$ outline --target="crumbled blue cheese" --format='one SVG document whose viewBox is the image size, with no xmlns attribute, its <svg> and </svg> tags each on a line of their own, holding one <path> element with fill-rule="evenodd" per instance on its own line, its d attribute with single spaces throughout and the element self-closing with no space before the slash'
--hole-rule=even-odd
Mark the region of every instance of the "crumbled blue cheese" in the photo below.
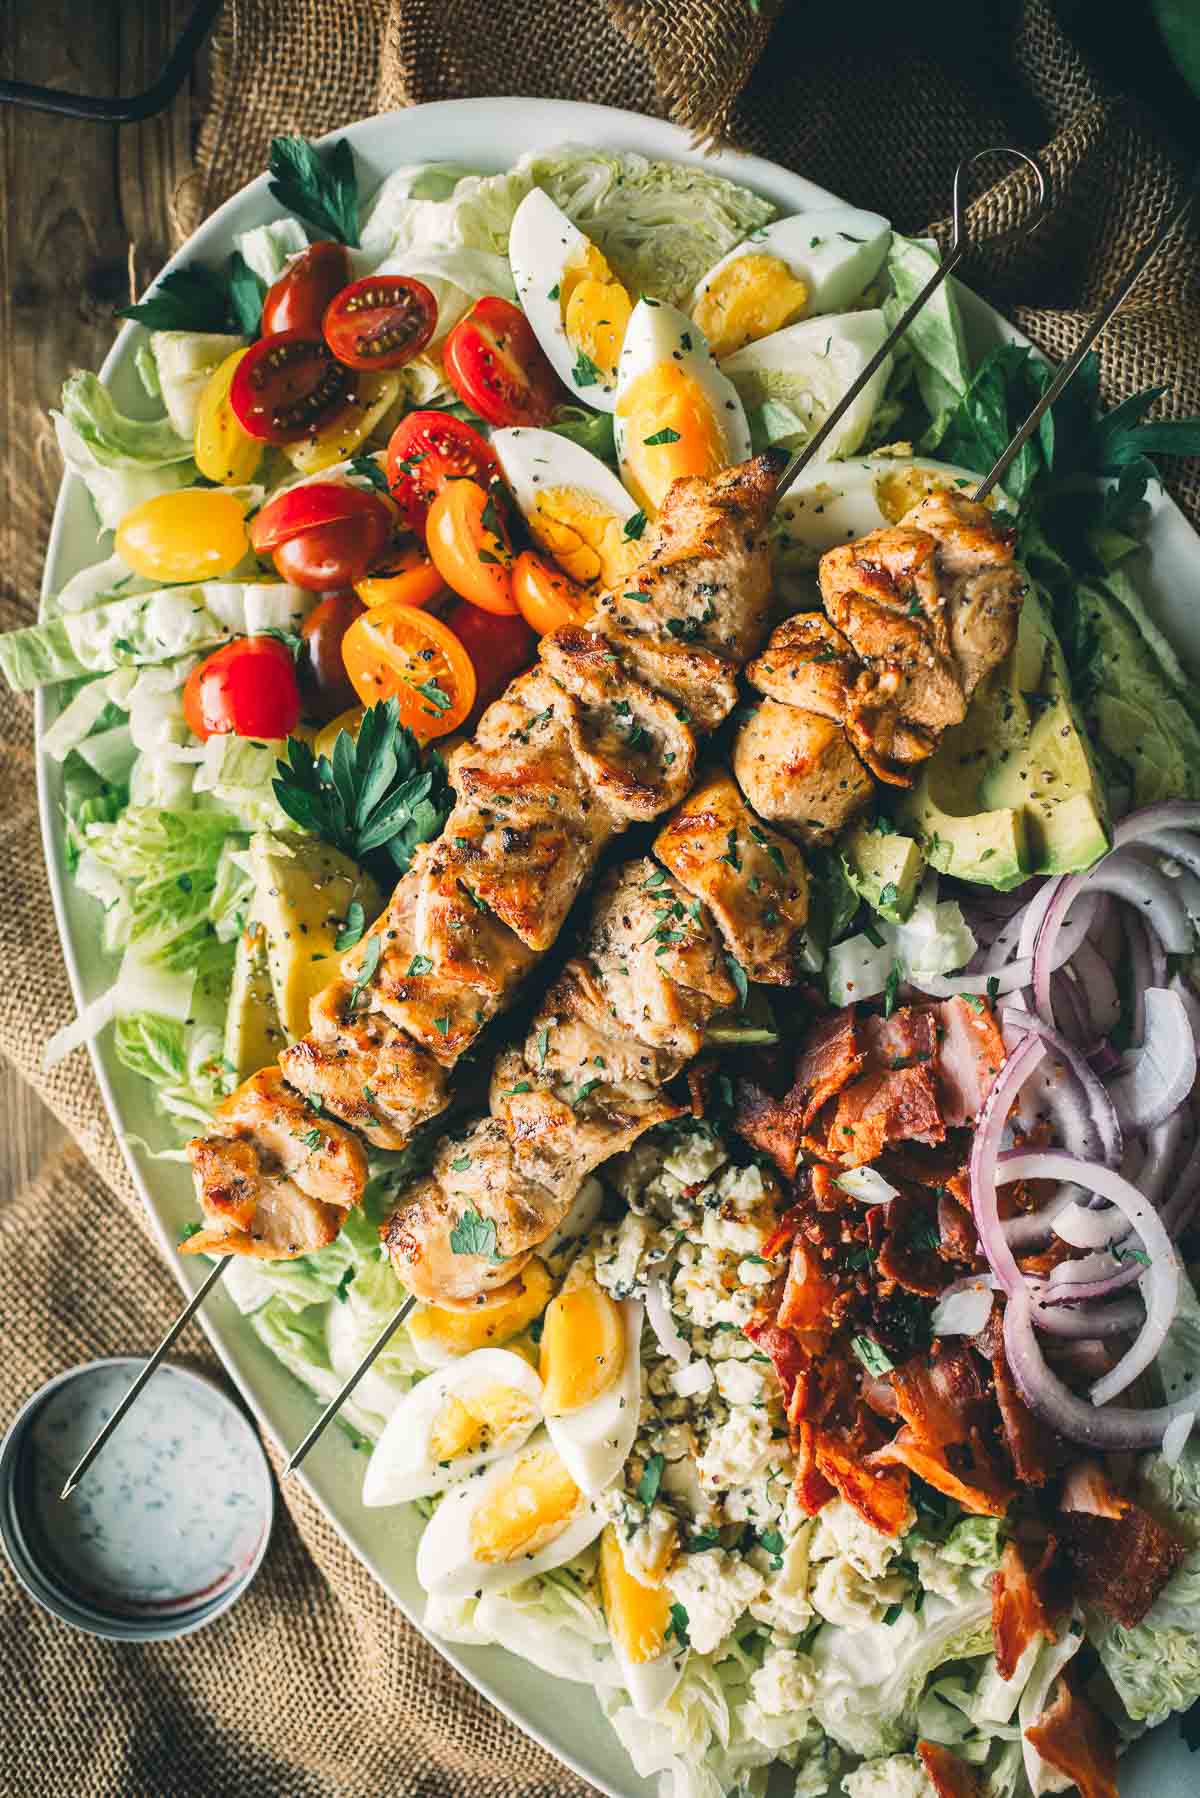
<svg viewBox="0 0 1200 1798">
<path fill-rule="evenodd" d="M 743 1613 L 761 1594 L 764 1583 L 762 1575 L 746 1560 L 727 1552 L 715 1551 L 685 1556 L 668 1574 L 666 1584 L 673 1600 L 683 1605 L 688 1615 L 688 1629 L 692 1648 L 699 1654 L 711 1653 L 725 1639 Z"/>
<path fill-rule="evenodd" d="M 811 1555 L 817 1561 L 842 1556 L 867 1579 L 883 1577 L 899 1549 L 900 1538 L 915 1523 L 915 1512 L 910 1505 L 908 1516 L 900 1532 L 895 1537 L 878 1531 L 844 1498 L 837 1497 L 819 1511 Z"/>
<path fill-rule="evenodd" d="M 751 1677 L 750 1686 L 753 1700 L 767 1716 L 778 1716 L 809 1709 L 817 1686 L 816 1668 L 809 1655 L 780 1648 L 768 1651 L 761 1666 Z"/>
<path fill-rule="evenodd" d="M 937 1798 L 937 1787 L 916 1755 L 899 1754 L 882 1759 L 866 1762 L 843 1776 L 842 1789 L 848 1798 Z"/>
<path fill-rule="evenodd" d="M 775 1439 L 770 1418 L 766 1411 L 741 1407 L 731 1411 L 727 1419 L 710 1437 L 699 1462 L 699 1474 L 702 1487 L 732 1488 L 743 1487 L 765 1472 L 771 1463 L 782 1459 L 787 1447 Z"/>
<path fill-rule="evenodd" d="M 879 1622 L 891 1604 L 902 1602 L 909 1589 L 907 1579 L 897 1574 L 875 1579 L 865 1577 L 849 1559 L 839 1556 L 817 1564 L 810 1591 L 813 1608 L 829 1622 L 857 1628 Z"/>
</svg>

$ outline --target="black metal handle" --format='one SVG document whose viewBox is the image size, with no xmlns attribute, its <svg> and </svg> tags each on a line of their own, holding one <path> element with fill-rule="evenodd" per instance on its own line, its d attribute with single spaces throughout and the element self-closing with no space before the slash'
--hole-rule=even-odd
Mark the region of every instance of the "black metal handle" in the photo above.
<svg viewBox="0 0 1200 1798">
<path fill-rule="evenodd" d="M 175 48 L 156 82 L 140 94 L 128 98 L 76 95 L 62 90 L 21 82 L 0 81 L 0 103 L 54 113 L 63 116 L 119 124 L 143 121 L 162 111 L 175 97 L 187 76 L 195 56 L 221 5 L 221 0 L 199 0 Z"/>
</svg>

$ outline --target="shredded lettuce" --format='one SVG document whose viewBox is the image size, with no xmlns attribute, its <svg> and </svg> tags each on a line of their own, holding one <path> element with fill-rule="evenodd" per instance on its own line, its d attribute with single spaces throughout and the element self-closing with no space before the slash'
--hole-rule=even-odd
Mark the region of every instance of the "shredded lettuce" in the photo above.
<svg viewBox="0 0 1200 1798">
<path fill-rule="evenodd" d="M 718 260 L 755 230 L 776 216 L 776 208 L 760 195 L 703 169 L 644 157 L 634 152 L 614 153 L 591 147 L 565 145 L 525 156 L 517 166 L 516 177 L 543 188 L 582 231 L 596 243 L 633 295 L 644 294 L 686 308 L 697 282 Z"/>
<path fill-rule="evenodd" d="M 970 374 L 959 307 L 952 278 L 944 282 L 909 327 L 904 340 L 919 390 L 931 421 L 920 442 L 920 450 L 929 454 L 938 446 L 969 384 Z M 941 259 L 931 241 L 907 238 L 894 231 L 886 265 L 894 291 L 883 307 L 890 327 L 894 325 L 935 272 Z"/>
<path fill-rule="evenodd" d="M 146 465 L 131 459 L 124 463 L 116 464 L 99 458 L 65 414 L 55 411 L 52 416 L 58 442 L 67 470 L 81 478 L 86 486 L 101 531 L 113 531 L 130 510 L 158 494 L 190 485 L 196 479 L 196 468 L 191 460 L 156 461 Z"/>
<path fill-rule="evenodd" d="M 453 170 L 447 165 L 422 165 L 396 169 L 380 184 L 362 229 L 362 255 L 375 268 L 411 254 L 475 251 L 504 258 L 513 214 L 534 182 L 520 169 L 496 175 L 462 174 L 448 187 Z"/>
<path fill-rule="evenodd" d="M 150 344 L 161 395 L 168 417 L 169 425 L 184 443 L 185 454 L 191 455 L 200 399 L 212 373 L 235 350 L 245 345 L 247 338 L 238 335 L 177 330 L 156 330 L 151 333 Z"/>
<path fill-rule="evenodd" d="M 272 285 L 282 272 L 287 260 L 307 247 L 308 238 L 303 226 L 295 218 L 287 217 L 239 234 L 235 239 L 236 247 L 251 270 L 268 286 Z"/>
<path fill-rule="evenodd" d="M 164 1115 L 190 1130 L 210 1126 L 212 1108 L 229 1089 L 219 1032 L 209 1029 L 189 1029 L 183 1021 L 147 1011 L 141 1011 L 117 1018 L 114 1030 L 114 1050 L 120 1063 L 153 1085 L 157 1103 Z"/>
<path fill-rule="evenodd" d="M 977 944 L 956 901 L 939 902 L 937 876 L 928 872 L 908 921 L 898 925 L 877 917 L 870 934 L 860 933 L 834 945 L 828 953 L 826 969 L 830 1001 L 838 1006 L 869 999 L 887 991 L 889 982 L 910 978 L 919 985 L 924 977 L 947 974 L 964 966 L 974 953 Z"/>
<path fill-rule="evenodd" d="M 95 461 L 105 467 L 118 469 L 134 466 L 152 470 L 176 463 L 190 463 L 193 448 L 189 437 L 180 434 L 168 417 L 142 421 L 119 412 L 108 390 L 93 373 L 78 370 L 65 380 L 62 391 L 62 416 L 80 438 Z"/>
</svg>

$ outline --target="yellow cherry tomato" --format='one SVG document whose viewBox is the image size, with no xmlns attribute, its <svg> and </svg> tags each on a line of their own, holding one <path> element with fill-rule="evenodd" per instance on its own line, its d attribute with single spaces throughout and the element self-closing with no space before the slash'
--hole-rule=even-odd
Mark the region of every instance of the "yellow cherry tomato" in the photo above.
<svg viewBox="0 0 1200 1798">
<path fill-rule="evenodd" d="M 239 485 L 251 481 L 258 467 L 265 445 L 245 431 L 233 411 L 229 401 L 229 391 L 236 368 L 248 351 L 243 346 L 224 359 L 212 373 L 200 398 L 194 440 L 194 456 L 198 469 L 208 479 L 223 485 Z"/>
<path fill-rule="evenodd" d="M 342 712 L 310 736 L 311 744 L 316 755 L 332 756 L 334 745 L 339 734 L 344 731 L 356 740 L 365 714 L 365 706 L 353 706 Z M 298 728 L 292 735 L 303 735 L 302 729 Z"/>
<path fill-rule="evenodd" d="M 448 587 L 483 610 L 499 614 L 513 614 L 518 610 L 512 594 L 510 573 L 513 557 L 489 495 L 480 484 L 468 479 L 451 480 L 434 498 L 425 524 L 428 554 Z"/>
<path fill-rule="evenodd" d="M 185 489 L 156 496 L 136 507 L 122 519 L 115 536 L 115 552 L 138 574 L 161 583 L 176 583 L 217 578 L 235 567 L 247 553 L 248 545 L 243 504 L 235 495 L 216 489 Z"/>
<path fill-rule="evenodd" d="M 585 591 L 551 563 L 532 551 L 524 551 L 516 558 L 512 573 L 512 593 L 519 612 L 531 629 L 541 636 L 565 625 L 582 623 L 591 609 Z"/>
<path fill-rule="evenodd" d="M 443 578 L 425 551 L 415 544 L 410 544 L 392 555 L 385 564 L 354 584 L 355 593 L 369 608 L 395 601 L 420 608 L 445 590 Z"/>
<path fill-rule="evenodd" d="M 393 373 L 355 373 L 351 389 L 342 408 L 313 434 L 282 446 L 283 453 L 302 474 L 311 474 L 322 471 L 350 458 L 393 405 L 400 391 L 400 377 Z"/>
</svg>

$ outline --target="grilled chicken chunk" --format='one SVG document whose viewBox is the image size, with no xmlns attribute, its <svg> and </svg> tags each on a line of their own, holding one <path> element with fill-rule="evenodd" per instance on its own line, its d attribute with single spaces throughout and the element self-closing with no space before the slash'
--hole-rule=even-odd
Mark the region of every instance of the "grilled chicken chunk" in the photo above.
<svg viewBox="0 0 1200 1798">
<path fill-rule="evenodd" d="M 287 1086 L 279 1069 L 265 1069 L 248 1079 L 215 1109 L 212 1132 L 187 1144 L 198 1199 L 208 1225 L 180 1244 L 184 1253 L 238 1253 L 271 1259 L 295 1258 L 322 1248 L 336 1237 L 346 1211 L 360 1201 L 367 1177 L 366 1155 L 356 1135 L 318 1114 Z"/>
<path fill-rule="evenodd" d="M 743 799 L 733 778 L 722 770 L 709 773 L 670 818 L 655 840 L 655 853 L 685 889 L 708 907 L 732 956 L 740 963 L 751 981 L 786 985 L 794 981 L 809 908 L 808 873 L 802 856 L 793 843 L 760 824 Z"/>
<path fill-rule="evenodd" d="M 359 1130 L 374 1146 L 395 1151 L 404 1147 L 421 1121 L 444 1105 L 447 1076 L 444 1068 L 381 1011 L 371 1011 L 356 1004 L 356 990 L 348 981 L 337 981 L 324 989 L 312 1000 L 310 1033 L 279 1055 L 280 1068 L 290 1085 L 337 1118 Z"/>
<path fill-rule="evenodd" d="M 998 523 L 991 509 L 949 489 L 932 493 L 906 514 L 904 525 L 930 533 L 937 543 L 937 562 L 950 616 L 950 646 L 968 701 L 980 680 L 1010 652 L 1015 638 L 1017 615 L 1028 587 L 1023 572 L 1013 561 L 1014 532 L 1011 526 Z"/>
<path fill-rule="evenodd" d="M 840 722 L 844 722 L 862 666 L 847 640 L 820 612 L 795 614 L 785 619 L 774 631 L 762 653 L 745 667 L 746 680 L 760 692 L 778 701 Z"/>
<path fill-rule="evenodd" d="M 549 1075 L 533 1073 L 523 1051 L 513 1049 L 498 1058 L 492 1077 L 491 1108 L 506 1130 L 519 1168 L 557 1190 L 575 1190 L 594 1168 L 633 1145 L 646 1130 L 681 1115 L 687 1108 L 665 1098 L 653 1088 L 640 1097 L 623 1094 L 609 1079 L 610 1069 L 586 1068 L 577 1087 L 557 1087 Z"/>
<path fill-rule="evenodd" d="M 808 843 L 827 843 L 868 803 L 874 790 L 872 780 L 852 747 L 844 728 L 828 717 L 765 697 L 740 729 L 733 749 L 733 768 L 742 791 L 755 812 Z"/>
<path fill-rule="evenodd" d="M 678 1058 L 672 1051 L 644 1043 L 625 1032 L 590 962 L 575 960 L 568 962 L 543 999 L 526 1044 L 527 1064 L 562 1085 L 581 1086 L 603 1067 L 606 1082 L 633 1096 L 644 1095 L 664 1084 L 677 1072 Z"/>
</svg>

